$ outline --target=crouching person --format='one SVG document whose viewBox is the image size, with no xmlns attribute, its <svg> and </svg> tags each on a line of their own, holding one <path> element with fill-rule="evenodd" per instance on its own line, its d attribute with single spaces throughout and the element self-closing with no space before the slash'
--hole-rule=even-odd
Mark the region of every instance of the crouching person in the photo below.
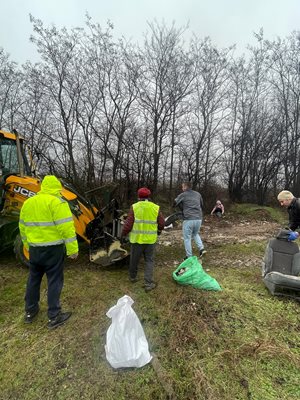
<svg viewBox="0 0 300 400">
<path fill-rule="evenodd" d="M 61 198 L 61 194 L 62 186 L 59 180 L 54 176 L 49 175 L 44 178 L 41 184 L 41 189 L 36 196 L 27 199 L 23 204 L 20 215 L 19 227 L 22 240 L 26 249 L 29 249 L 29 260 L 30 266 L 25 297 L 25 323 L 31 323 L 39 311 L 40 289 L 41 282 L 44 274 L 47 276 L 48 290 L 48 318 L 49 316 L 48 328 L 51 329 L 63 324 L 70 318 L 72 312 L 61 312 L 60 297 L 63 286 L 63 271 L 65 254 L 72 259 L 76 259 L 78 255 L 78 244 L 72 214 L 67 202 Z"/>
<path fill-rule="evenodd" d="M 153 203 L 150 199 L 151 191 L 147 188 L 140 188 L 138 191 L 138 202 L 132 205 L 130 209 L 126 220 L 122 230 L 122 237 L 129 235 L 129 240 L 131 244 L 129 274 L 129 278 L 132 283 L 137 281 L 138 264 L 141 256 L 144 255 L 145 265 L 144 277 L 145 283 L 145 290 L 149 291 L 155 288 L 156 285 L 153 281 L 154 257 L 155 245 L 158 235 L 164 228 L 165 220 L 157 204 Z"/>
<path fill-rule="evenodd" d="M 292 241 L 297 239 L 299 236 L 299 232 L 295 230 L 298 229 L 299 231 L 300 225 L 300 199 L 295 197 L 290 191 L 284 190 L 278 194 L 277 198 L 281 206 L 286 208 L 288 212 L 289 218 L 289 229 L 291 230 L 289 233 L 288 240 Z"/>
</svg>

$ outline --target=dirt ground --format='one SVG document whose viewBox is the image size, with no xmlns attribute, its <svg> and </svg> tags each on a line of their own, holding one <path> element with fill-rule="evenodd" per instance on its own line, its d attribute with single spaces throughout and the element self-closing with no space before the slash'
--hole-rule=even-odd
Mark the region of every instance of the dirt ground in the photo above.
<svg viewBox="0 0 300 400">
<path fill-rule="evenodd" d="M 267 244 L 268 240 L 276 235 L 280 228 L 278 223 L 269 221 L 265 219 L 245 220 L 240 220 L 236 218 L 225 217 L 221 219 L 213 216 L 206 216 L 201 227 L 200 234 L 208 254 L 213 254 L 213 257 L 209 257 L 209 263 L 212 267 L 213 265 L 234 266 L 240 266 L 261 265 L 262 254 L 251 254 L 251 256 L 244 256 L 242 260 L 237 258 L 233 253 L 229 258 L 225 250 L 220 250 L 220 245 L 225 244 L 246 244 L 254 241 L 258 241 Z M 176 248 L 180 250 L 180 256 L 176 258 L 173 257 L 173 250 L 171 258 L 175 265 L 181 262 L 185 254 L 182 236 L 182 222 L 180 221 L 171 229 L 165 229 L 159 237 L 158 243 L 162 246 L 172 249 Z M 84 246 L 81 250 L 81 256 L 76 262 L 72 261 L 66 262 L 71 265 L 82 265 L 83 269 L 87 265 L 88 253 L 88 248 Z M 1 263 L 7 264 L 16 264 L 15 256 L 13 251 L 8 251 L 2 256 Z M 159 264 L 159 259 L 156 259 L 156 263 Z M 218 247 L 218 252 L 213 251 Z"/>
<path fill-rule="evenodd" d="M 201 228 L 201 237 L 206 244 L 237 243 L 246 243 L 255 240 L 266 240 L 275 235 L 280 227 L 278 223 L 266 221 L 235 221 L 223 219 L 219 219 L 211 217 L 206 217 Z M 160 238 L 162 242 L 169 241 L 173 244 L 182 240 L 181 224 L 180 223 L 172 229 L 166 230 Z"/>
<path fill-rule="evenodd" d="M 219 219 L 213 216 L 209 216 L 204 219 L 201 229 L 200 234 L 204 244 L 205 248 L 208 252 L 213 251 L 213 247 L 223 244 L 245 244 L 254 241 L 264 242 L 267 244 L 268 240 L 276 235 L 280 228 L 278 223 L 265 220 L 238 220 L 240 221 L 225 218 Z M 180 222 L 171 229 L 165 230 L 161 235 L 159 239 L 159 243 L 164 246 L 179 246 L 183 247 L 182 231 L 181 230 L 182 226 Z M 222 264 L 236 266 L 242 265 L 244 266 L 256 264 L 260 265 L 262 259 L 261 254 L 252 254 L 248 257 L 246 256 L 241 260 L 230 257 L 230 259 L 222 257 L 223 254 L 219 252 L 219 255 L 215 257 L 211 264 L 219 264 L 222 258 Z"/>
</svg>

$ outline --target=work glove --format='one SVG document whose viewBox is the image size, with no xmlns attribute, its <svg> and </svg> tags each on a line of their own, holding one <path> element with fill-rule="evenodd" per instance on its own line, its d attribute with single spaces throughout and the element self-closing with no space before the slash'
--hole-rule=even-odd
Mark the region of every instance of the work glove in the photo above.
<svg viewBox="0 0 300 400">
<path fill-rule="evenodd" d="M 297 232 L 291 231 L 290 233 L 289 231 L 288 237 L 288 241 L 292 241 L 297 239 L 299 237 L 299 233 Z"/>
</svg>

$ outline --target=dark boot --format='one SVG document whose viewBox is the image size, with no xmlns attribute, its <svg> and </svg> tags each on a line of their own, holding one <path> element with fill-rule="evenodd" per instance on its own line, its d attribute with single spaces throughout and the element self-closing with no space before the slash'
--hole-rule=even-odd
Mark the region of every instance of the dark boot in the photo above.
<svg viewBox="0 0 300 400">
<path fill-rule="evenodd" d="M 60 312 L 57 316 L 51 319 L 49 319 L 48 323 L 48 327 L 49 329 L 53 329 L 65 323 L 70 317 L 72 313 L 70 312 Z"/>
</svg>

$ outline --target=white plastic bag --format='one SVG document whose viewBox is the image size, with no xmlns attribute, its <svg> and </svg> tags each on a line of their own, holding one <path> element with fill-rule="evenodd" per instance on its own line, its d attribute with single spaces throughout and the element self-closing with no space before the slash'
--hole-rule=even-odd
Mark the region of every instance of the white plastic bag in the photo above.
<svg viewBox="0 0 300 400">
<path fill-rule="evenodd" d="M 107 360 L 113 368 L 136 367 L 141 367 L 150 362 L 152 358 L 149 352 L 147 339 L 146 338 L 141 324 L 136 314 L 131 306 L 134 302 L 130 296 L 125 295 L 119 299 L 116 305 L 110 308 L 106 314 L 106 315 L 113 320 L 107 332 L 105 350 Z"/>
</svg>

